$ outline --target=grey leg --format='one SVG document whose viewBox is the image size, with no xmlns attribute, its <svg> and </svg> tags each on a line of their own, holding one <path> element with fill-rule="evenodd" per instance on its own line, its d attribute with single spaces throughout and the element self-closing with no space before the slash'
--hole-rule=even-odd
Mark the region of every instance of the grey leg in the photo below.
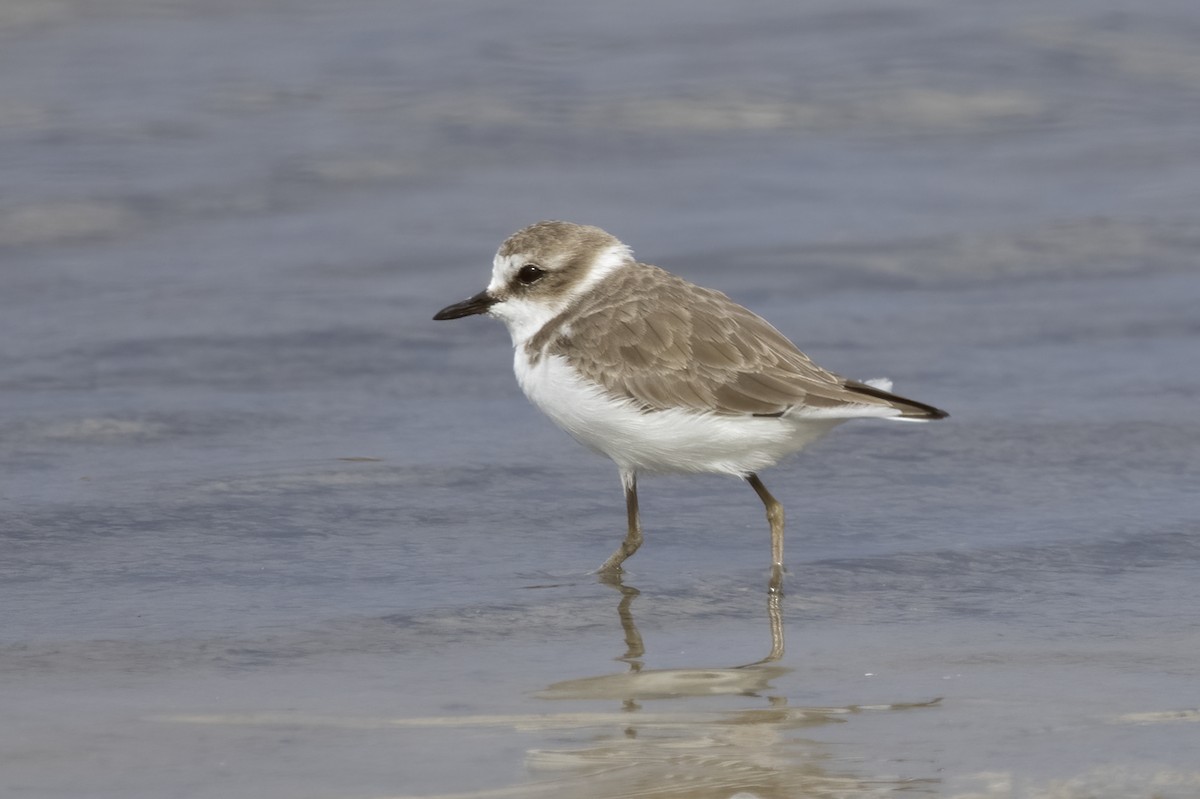
<svg viewBox="0 0 1200 799">
<path fill-rule="evenodd" d="M 771 530 L 772 570 L 768 589 L 772 593 L 778 593 L 782 591 L 783 558 L 783 542 L 785 515 L 783 506 L 769 492 L 756 474 L 751 473 L 746 479 L 756 492 L 764 505 Z"/>
<path fill-rule="evenodd" d="M 605 562 L 598 571 L 602 574 L 614 574 L 622 571 L 621 564 L 641 546 L 643 538 L 639 515 L 636 482 L 636 473 L 631 471 L 621 471 L 621 480 L 624 487 L 627 510 L 627 519 L 628 527 L 627 534 L 621 545 Z"/>
</svg>

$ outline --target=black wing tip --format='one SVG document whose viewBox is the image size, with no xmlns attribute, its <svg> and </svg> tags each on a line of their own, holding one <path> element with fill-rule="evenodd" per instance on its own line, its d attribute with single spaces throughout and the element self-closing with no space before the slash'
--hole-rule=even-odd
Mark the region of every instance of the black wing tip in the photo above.
<svg viewBox="0 0 1200 799">
<path fill-rule="evenodd" d="M 851 391 L 884 400 L 902 408 L 903 412 L 901 418 L 929 420 L 937 420 L 949 417 L 949 413 L 939 408 L 917 401 L 902 397 L 866 384 L 855 381 L 849 381 L 845 384 L 845 388 Z M 908 412 L 911 409 L 919 412 Z"/>
</svg>

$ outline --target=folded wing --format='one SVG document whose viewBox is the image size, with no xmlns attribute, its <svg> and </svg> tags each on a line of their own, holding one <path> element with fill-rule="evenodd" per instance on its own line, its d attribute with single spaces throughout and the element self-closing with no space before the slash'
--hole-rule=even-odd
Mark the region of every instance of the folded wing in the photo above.
<svg viewBox="0 0 1200 799">
<path fill-rule="evenodd" d="M 778 417 L 787 415 L 838 418 L 869 416 L 922 420 L 945 417 L 943 411 L 837 375 L 819 367 L 768 322 L 719 292 L 695 286 L 654 266 L 641 265 L 616 272 L 596 287 L 550 344 L 550 351 L 567 357 L 581 373 L 616 396 L 628 398 L 650 411 L 681 407 L 723 415 Z"/>
</svg>

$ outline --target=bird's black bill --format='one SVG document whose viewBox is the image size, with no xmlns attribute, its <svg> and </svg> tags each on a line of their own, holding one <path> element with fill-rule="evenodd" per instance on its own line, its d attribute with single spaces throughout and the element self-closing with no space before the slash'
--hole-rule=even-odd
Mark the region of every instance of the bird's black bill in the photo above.
<svg viewBox="0 0 1200 799">
<path fill-rule="evenodd" d="M 433 320 L 444 320 L 455 319 L 487 312 L 496 300 L 484 291 L 468 299 L 442 309 L 433 316 Z"/>
</svg>

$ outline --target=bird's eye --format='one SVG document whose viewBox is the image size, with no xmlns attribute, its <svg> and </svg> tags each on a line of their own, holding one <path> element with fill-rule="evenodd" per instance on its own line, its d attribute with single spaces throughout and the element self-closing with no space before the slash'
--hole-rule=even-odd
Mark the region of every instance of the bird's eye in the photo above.
<svg viewBox="0 0 1200 799">
<path fill-rule="evenodd" d="M 543 269 L 533 264 L 526 264 L 519 269 L 517 273 L 517 279 L 524 285 L 532 285 L 541 279 L 545 273 Z"/>
</svg>

